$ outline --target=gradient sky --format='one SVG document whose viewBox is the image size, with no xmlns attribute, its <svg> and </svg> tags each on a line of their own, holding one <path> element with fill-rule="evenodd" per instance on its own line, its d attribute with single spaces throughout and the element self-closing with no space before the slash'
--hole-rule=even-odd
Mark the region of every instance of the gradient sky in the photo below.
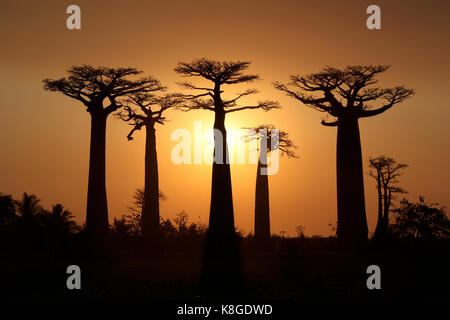
<svg viewBox="0 0 450 320">
<path fill-rule="evenodd" d="M 389 64 L 393 67 L 380 78 L 380 86 L 404 85 L 416 89 L 416 95 L 380 116 L 360 120 L 365 172 L 369 157 L 385 154 L 410 165 L 401 179 L 401 185 L 409 191 L 408 198 L 417 200 L 419 194 L 434 202 L 448 206 L 450 197 L 448 182 L 450 178 L 449 118 L 450 26 L 450 2 L 446 1 L 253 1 L 65 1 L 16 1 L 2 0 L 0 6 L 1 75 L 0 160 L 0 191 L 18 197 L 24 191 L 36 194 L 46 208 L 59 201 L 73 211 L 78 222 L 85 220 L 90 122 L 83 105 L 62 95 L 43 91 L 41 82 L 45 77 L 58 78 L 66 75 L 65 70 L 72 65 L 89 64 L 114 67 L 133 66 L 159 79 L 173 91 L 180 90 L 174 82 L 183 80 L 172 71 L 178 61 L 190 61 L 198 56 L 221 60 L 248 60 L 252 62 L 249 72 L 261 74 L 262 81 L 229 89 L 229 95 L 249 87 L 260 89 L 259 94 L 246 100 L 277 99 L 284 108 L 267 113 L 253 110 L 229 114 L 226 123 L 229 129 L 269 122 L 288 132 L 298 148 L 299 159 L 281 159 L 279 173 L 269 177 L 272 232 L 277 234 L 282 230 L 293 236 L 297 225 L 305 226 L 307 235 L 331 233 L 328 223 L 336 223 L 336 189 L 335 164 L 336 128 L 326 128 L 319 124 L 324 115 L 276 91 L 271 85 L 272 80 L 287 81 L 289 74 L 317 72 L 325 65 L 340 67 L 351 64 Z M 210 165 L 174 165 L 170 159 L 170 151 L 176 143 L 170 140 L 171 133 L 178 128 L 193 129 L 193 120 L 203 121 L 204 128 L 212 127 L 213 115 L 210 111 L 170 112 L 166 115 L 171 121 L 157 129 L 160 188 L 169 198 L 161 204 L 161 216 L 171 218 L 184 209 L 194 221 L 208 222 L 211 172 Z M 125 140 L 130 127 L 110 117 L 107 130 L 107 186 L 110 221 L 125 213 L 135 189 L 143 185 L 144 132 L 136 132 L 134 141 Z M 236 226 L 252 232 L 256 165 L 231 165 Z M 366 205 L 370 232 L 374 230 L 376 219 L 376 192 L 374 180 L 365 176 Z M 82 30 L 69 31 L 66 27 L 66 7 L 74 3 L 81 7 Z M 366 7 L 374 3 L 381 7 L 382 30 L 369 31 L 366 27 Z"/>
</svg>

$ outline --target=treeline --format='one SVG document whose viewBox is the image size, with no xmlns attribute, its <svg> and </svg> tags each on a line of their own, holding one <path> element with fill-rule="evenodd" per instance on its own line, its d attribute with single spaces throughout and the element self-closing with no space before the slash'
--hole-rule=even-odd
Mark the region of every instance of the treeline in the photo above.
<svg viewBox="0 0 450 320">
<path fill-rule="evenodd" d="M 32 194 L 23 193 L 21 200 L 15 200 L 11 195 L 0 193 L 0 233 L 4 241 L 11 238 L 22 239 L 19 243 L 23 242 L 32 246 L 46 241 L 50 243 L 60 242 L 78 236 L 82 237 L 85 231 L 85 224 L 80 225 L 75 222 L 73 213 L 61 204 L 52 205 L 50 210 L 43 208 L 40 204 L 40 199 Z M 418 202 L 411 202 L 405 198 L 401 200 L 399 206 L 391 211 L 392 216 L 387 226 L 391 243 L 396 240 L 417 241 L 423 242 L 450 239 L 450 221 L 446 213 L 446 207 L 440 206 L 436 203 L 430 203 L 420 196 Z M 183 210 L 172 219 L 161 217 L 160 223 L 162 236 L 166 241 L 179 240 L 195 243 L 195 247 L 199 247 L 205 238 L 208 226 L 200 221 L 195 222 L 191 220 L 187 212 Z M 133 203 L 128 209 L 128 213 L 114 219 L 109 228 L 112 237 L 119 240 L 133 239 L 137 240 L 142 239 L 142 204 L 143 190 L 138 188 L 133 196 Z M 297 247 L 301 249 L 324 248 L 336 248 L 336 235 L 325 237 L 318 235 L 306 236 L 304 227 L 298 226 L 294 237 L 286 236 L 286 232 L 282 231 L 278 234 L 271 234 L 272 247 L 279 248 Z M 244 242 L 244 247 L 250 248 L 255 240 L 253 233 L 240 230 L 236 234 L 239 239 Z M 336 227 L 330 225 L 332 231 L 336 232 Z M 166 199 L 162 193 L 161 198 Z M 376 239 L 374 235 L 372 242 Z"/>
</svg>

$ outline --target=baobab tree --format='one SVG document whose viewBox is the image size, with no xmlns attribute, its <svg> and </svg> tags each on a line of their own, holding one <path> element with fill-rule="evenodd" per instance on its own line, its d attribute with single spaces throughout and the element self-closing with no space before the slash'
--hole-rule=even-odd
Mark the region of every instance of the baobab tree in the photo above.
<svg viewBox="0 0 450 320">
<path fill-rule="evenodd" d="M 286 156 L 290 158 L 296 157 L 295 152 L 296 147 L 291 140 L 287 132 L 278 130 L 272 125 L 268 124 L 259 126 L 252 128 L 246 128 L 250 130 L 246 136 L 246 141 L 257 140 L 259 143 L 259 159 L 257 169 L 255 196 L 254 238 L 257 245 L 265 246 L 270 239 L 270 224 L 269 187 L 267 167 L 268 161 L 268 156 L 270 152 L 279 151 L 282 156 Z"/>
<path fill-rule="evenodd" d="M 89 173 L 86 218 L 86 230 L 89 237 L 95 240 L 94 246 L 100 244 L 107 234 L 108 230 L 108 216 L 105 180 L 105 159 L 106 125 L 108 116 L 122 107 L 122 102 L 124 98 L 131 94 L 139 92 L 149 92 L 161 89 L 160 82 L 151 77 L 145 77 L 135 80 L 131 77 L 138 75 L 142 72 L 132 68 L 116 68 L 94 67 L 90 65 L 72 66 L 67 71 L 69 76 L 57 80 L 47 79 L 42 80 L 46 91 L 59 92 L 82 103 L 91 117 L 91 127 Z"/>
<path fill-rule="evenodd" d="M 191 90 L 192 94 L 184 95 L 186 101 L 179 109 L 186 111 L 201 109 L 214 112 L 214 158 L 212 168 L 212 176 L 209 226 L 207 230 L 203 269 L 203 278 L 202 282 L 207 290 L 212 294 L 222 295 L 227 292 L 235 292 L 242 283 L 241 265 L 234 222 L 232 191 L 230 165 L 228 160 L 227 139 L 227 133 L 225 125 L 225 118 L 227 114 L 240 111 L 259 109 L 266 111 L 279 108 L 279 103 L 270 100 L 260 101 L 253 105 L 240 104 L 242 99 L 258 92 L 253 89 L 248 89 L 232 98 L 225 98 L 221 95 L 227 85 L 242 84 L 259 80 L 259 74 L 243 74 L 251 62 L 233 61 L 217 61 L 205 58 L 196 59 L 189 63 L 181 62 L 175 67 L 175 72 L 184 77 L 196 77 L 210 82 L 212 86 L 195 85 L 189 82 L 179 83 L 182 87 Z"/>
<path fill-rule="evenodd" d="M 402 174 L 402 170 L 408 167 L 408 164 L 399 163 L 389 157 L 383 155 L 376 158 L 369 158 L 369 164 L 370 170 L 368 174 L 375 179 L 377 183 L 378 201 L 378 218 L 373 240 L 385 240 L 389 233 L 389 214 L 392 201 L 395 199 L 395 194 L 403 193 L 407 193 L 405 190 L 398 186 L 398 179 Z"/>
<path fill-rule="evenodd" d="M 403 86 L 398 86 L 391 88 L 381 88 L 372 85 L 377 84 L 376 76 L 380 73 L 384 72 L 390 67 L 385 65 L 372 66 L 357 66 L 348 66 L 343 70 L 331 67 L 325 67 L 321 72 L 304 75 L 291 75 L 289 84 L 274 82 L 275 87 L 309 107 L 332 116 L 335 120 L 329 121 L 322 120 L 323 125 L 329 127 L 337 127 L 337 180 L 338 218 L 337 235 L 341 245 L 345 247 L 366 245 L 368 232 L 365 207 L 362 156 L 358 119 L 372 117 L 384 112 L 413 95 L 414 91 Z"/>
<path fill-rule="evenodd" d="M 160 197 L 158 167 L 156 143 L 156 124 L 164 125 L 166 118 L 162 115 L 165 111 L 176 106 L 183 101 L 179 96 L 169 94 L 161 97 L 150 93 L 137 92 L 130 95 L 123 109 L 116 114 L 119 118 L 129 123 L 133 128 L 127 136 L 128 140 L 132 140 L 135 131 L 145 127 L 146 132 L 145 155 L 145 179 L 144 187 L 141 219 L 142 233 L 143 237 L 147 239 L 157 239 L 159 235 L 160 216 L 159 211 L 159 201 Z"/>
<path fill-rule="evenodd" d="M 253 105 L 239 105 L 239 100 L 250 95 L 257 93 L 255 89 L 249 89 L 230 99 L 224 98 L 222 94 L 225 86 L 252 82 L 261 78 L 256 74 L 243 74 L 251 62 L 233 61 L 217 61 L 204 58 L 200 58 L 188 63 L 181 61 L 175 69 L 176 73 L 186 77 L 196 77 L 206 79 L 212 83 L 212 87 L 200 87 L 188 82 L 179 83 L 183 88 L 201 92 L 184 95 L 186 102 L 180 109 L 186 111 L 201 109 L 214 112 L 214 125 L 215 133 L 214 146 L 214 159 L 212 171 L 212 179 L 210 212 L 208 234 L 208 242 L 214 246 L 226 246 L 228 241 L 235 237 L 231 179 L 226 140 L 227 136 L 225 125 L 225 118 L 227 114 L 240 111 L 258 109 L 265 111 L 279 108 L 279 103 L 270 100 L 260 101 Z"/>
</svg>

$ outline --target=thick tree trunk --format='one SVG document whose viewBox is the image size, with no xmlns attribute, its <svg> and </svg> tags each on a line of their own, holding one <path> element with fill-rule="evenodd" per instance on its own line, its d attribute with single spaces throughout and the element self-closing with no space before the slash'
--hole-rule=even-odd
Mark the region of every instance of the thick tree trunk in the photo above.
<svg viewBox="0 0 450 320">
<path fill-rule="evenodd" d="M 143 237 L 147 239 L 155 239 L 159 237 L 159 226 L 160 222 L 159 207 L 159 186 L 158 169 L 156 145 L 156 136 L 153 122 L 146 125 L 146 138 L 145 161 L 145 175 L 144 198 L 142 217 L 142 227 Z"/>
<path fill-rule="evenodd" d="M 217 156 L 222 152 L 221 161 L 213 161 L 210 211 L 209 226 L 206 237 L 206 243 L 203 270 L 203 278 L 202 282 L 209 295 L 216 295 L 220 296 L 233 294 L 239 289 L 242 283 L 241 265 L 238 244 L 238 240 L 235 231 L 232 193 L 230 168 L 227 149 L 225 123 L 225 112 L 216 109 L 215 116 L 214 129 L 218 129 L 224 139 L 215 139 L 215 146 L 214 155 Z"/>
<path fill-rule="evenodd" d="M 230 166 L 228 159 L 228 155 L 226 139 L 227 135 L 225 127 L 225 112 L 216 112 L 215 115 L 214 129 L 218 130 L 222 134 L 222 139 L 215 139 L 215 144 L 214 155 L 216 156 L 219 151 L 222 155 L 219 161 L 213 163 L 212 174 L 211 201 L 210 206 L 209 233 L 215 235 L 218 241 L 228 239 L 234 235 L 235 231 L 232 192 Z"/>
<path fill-rule="evenodd" d="M 337 188 L 338 210 L 338 226 L 337 233 L 338 239 L 342 247 L 346 248 L 365 247 L 367 243 L 368 230 L 366 217 L 362 160 L 362 156 L 359 129 L 358 122 L 358 118 L 351 115 L 340 116 L 338 123 L 337 146 Z"/>
<path fill-rule="evenodd" d="M 88 189 L 87 203 L 86 226 L 88 235 L 94 246 L 100 246 L 104 241 L 108 233 L 109 224 L 108 218 L 107 200 L 105 182 L 105 155 L 106 133 L 106 126 L 107 114 L 100 113 L 91 113 L 91 130 L 90 153 Z"/>
<path fill-rule="evenodd" d="M 267 167 L 267 152 L 263 152 L 261 148 L 260 157 L 257 168 L 256 186 L 255 197 L 255 223 L 254 232 L 255 242 L 262 245 L 266 244 L 270 238 L 270 218 L 269 195 L 268 175 L 261 175 L 261 169 Z"/>
</svg>

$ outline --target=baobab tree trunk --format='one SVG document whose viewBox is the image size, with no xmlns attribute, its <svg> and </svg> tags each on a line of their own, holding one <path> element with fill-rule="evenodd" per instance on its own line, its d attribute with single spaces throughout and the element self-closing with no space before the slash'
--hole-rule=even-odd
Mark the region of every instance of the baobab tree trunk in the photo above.
<svg viewBox="0 0 450 320">
<path fill-rule="evenodd" d="M 230 239 L 235 233 L 233 204 L 230 166 L 228 156 L 227 143 L 226 141 L 227 135 L 225 127 L 225 112 L 217 111 L 215 115 L 214 129 L 221 133 L 222 138 L 215 137 L 214 157 L 219 161 L 214 161 L 212 169 L 212 176 L 211 199 L 210 208 L 209 229 L 209 233 L 214 235 L 218 242 L 225 239 Z"/>
<path fill-rule="evenodd" d="M 383 204 L 382 190 L 380 178 L 380 175 L 378 174 L 377 184 L 378 200 L 378 215 L 376 227 L 374 235 L 374 238 L 377 238 L 382 237 L 383 229 L 383 207 L 382 202 Z"/>
<path fill-rule="evenodd" d="M 214 295 L 224 295 L 233 293 L 239 288 L 242 282 L 240 257 L 234 223 L 234 218 L 230 166 L 229 164 L 226 139 L 225 118 L 225 112 L 218 110 L 215 113 L 214 129 L 218 131 L 222 137 L 215 137 L 214 157 L 219 161 L 213 161 L 209 226 L 206 237 L 206 243 L 203 270 L 203 284 L 208 293 Z"/>
<path fill-rule="evenodd" d="M 259 160 L 257 168 L 256 188 L 255 195 L 255 228 L 254 232 L 255 241 L 257 245 L 262 245 L 267 244 L 270 238 L 270 218 L 269 195 L 268 175 L 261 175 L 261 169 L 267 167 L 267 152 L 264 152 L 261 147 Z"/>
<path fill-rule="evenodd" d="M 361 147 L 358 120 L 357 116 L 349 115 L 345 115 L 338 118 L 337 149 L 337 189 L 338 211 L 338 222 L 337 235 L 341 246 L 346 248 L 365 247 L 367 243 L 367 237 L 368 231 L 365 208 L 364 186 Z"/>
<path fill-rule="evenodd" d="M 153 122 L 146 124 L 146 138 L 145 161 L 145 175 L 144 198 L 142 217 L 142 227 L 143 237 L 147 239 L 157 239 L 159 236 L 159 225 L 160 221 L 159 208 L 159 186 L 158 169 L 156 145 L 156 136 Z"/>
<path fill-rule="evenodd" d="M 90 153 L 88 189 L 87 204 L 86 227 L 89 238 L 94 241 L 93 246 L 100 246 L 105 239 L 108 233 L 108 217 L 107 200 L 105 182 L 105 154 L 106 132 L 106 127 L 107 115 L 102 112 L 91 112 L 91 130 Z"/>
</svg>

